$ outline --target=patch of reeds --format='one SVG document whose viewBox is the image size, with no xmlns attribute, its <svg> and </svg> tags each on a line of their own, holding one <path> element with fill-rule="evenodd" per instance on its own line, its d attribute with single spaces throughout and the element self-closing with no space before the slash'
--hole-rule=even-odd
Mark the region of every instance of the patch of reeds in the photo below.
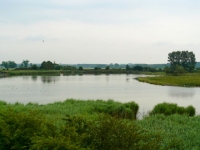
<svg viewBox="0 0 200 150">
<path fill-rule="evenodd" d="M 158 104 L 155 106 L 154 107 L 152 111 L 151 110 L 150 115 L 161 114 L 167 115 L 178 114 L 182 114 L 180 115 L 184 114 L 190 116 L 194 116 L 195 114 L 195 108 L 193 106 L 183 107 L 179 106 L 176 104 L 171 103 L 167 103 L 163 102 L 165 103 Z"/>
</svg>

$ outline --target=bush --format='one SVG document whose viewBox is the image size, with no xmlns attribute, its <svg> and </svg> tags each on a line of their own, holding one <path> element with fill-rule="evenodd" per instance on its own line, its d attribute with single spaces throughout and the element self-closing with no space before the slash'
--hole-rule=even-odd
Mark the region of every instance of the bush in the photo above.
<svg viewBox="0 0 200 150">
<path fill-rule="evenodd" d="M 167 115 L 178 114 L 186 114 L 190 116 L 194 116 L 195 114 L 195 108 L 193 106 L 189 106 L 185 108 L 183 107 L 177 106 L 177 104 L 169 103 L 160 103 L 162 104 L 157 104 L 150 113 L 150 115 L 161 114 Z"/>
<path fill-rule="evenodd" d="M 137 119 L 137 114 L 139 109 L 139 105 L 134 102 L 125 103 L 123 104 L 124 103 L 119 103 L 118 101 L 118 103 L 111 100 L 107 101 L 108 102 L 104 101 L 97 101 L 97 105 L 94 107 L 94 111 L 102 113 L 105 113 L 117 118 L 129 119 L 133 119 L 133 120 Z"/>
<path fill-rule="evenodd" d="M 92 149 L 99 150 L 139 150 L 150 149 L 154 150 L 155 149 L 159 149 L 160 143 L 160 138 L 159 136 L 154 134 L 150 134 L 146 131 L 137 126 L 134 122 L 128 123 L 126 121 L 112 117 L 108 115 L 101 115 L 95 120 L 94 120 L 90 127 L 90 131 L 89 129 L 88 132 L 90 136 L 90 141 L 91 143 L 89 147 Z"/>
</svg>

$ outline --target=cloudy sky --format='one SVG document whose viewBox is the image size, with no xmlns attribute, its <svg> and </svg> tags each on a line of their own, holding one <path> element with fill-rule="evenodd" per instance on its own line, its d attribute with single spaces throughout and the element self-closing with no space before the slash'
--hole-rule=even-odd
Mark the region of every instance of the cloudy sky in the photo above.
<svg viewBox="0 0 200 150">
<path fill-rule="evenodd" d="M 56 63 L 65 63 L 70 64 L 85 63 L 167 63 L 167 56 L 169 52 L 180 50 L 184 50 L 193 51 L 196 56 L 196 60 L 200 61 L 200 0 L 107 0 L 31 0 L 0 0 L 0 62 L 11 60 L 20 63 L 24 60 L 28 59 L 31 63 L 40 63 L 45 60 L 56 61 Z"/>
</svg>

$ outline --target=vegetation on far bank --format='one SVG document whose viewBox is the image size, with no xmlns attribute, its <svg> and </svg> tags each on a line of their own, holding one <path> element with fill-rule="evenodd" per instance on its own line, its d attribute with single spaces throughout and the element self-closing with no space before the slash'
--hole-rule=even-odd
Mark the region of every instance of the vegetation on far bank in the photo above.
<svg viewBox="0 0 200 150">
<path fill-rule="evenodd" d="M 57 102 L 50 104 L 42 105 L 31 103 L 25 105 L 20 103 L 8 104 L 6 102 L 0 101 L 0 149 L 20 149 L 25 150 L 29 149 L 33 150 L 42 149 L 50 149 L 65 150 L 69 149 L 78 150 L 105 150 L 109 149 L 128 150 L 141 150 L 145 149 L 149 150 L 178 149 L 186 150 L 191 149 L 198 149 L 200 144 L 199 126 L 200 120 L 199 116 L 190 117 L 187 113 L 188 108 L 190 108 L 190 112 L 195 110 L 191 105 L 186 108 L 177 106 L 176 104 L 169 104 L 165 103 L 155 106 L 153 110 L 151 116 L 147 116 L 141 120 L 135 120 L 135 113 L 138 112 L 138 106 L 135 102 L 124 103 L 116 102 L 112 100 L 105 101 L 101 100 L 89 100 L 85 101 L 69 99 L 63 102 Z M 162 107 L 163 112 L 157 107 Z M 164 115 L 167 110 L 168 114 Z"/>
<path fill-rule="evenodd" d="M 168 75 L 158 76 L 148 77 L 150 76 L 146 77 L 141 77 L 137 78 L 138 81 L 143 82 L 144 82 L 157 85 L 168 86 L 173 86 L 190 87 L 200 87 L 200 73 L 187 73 L 187 74 L 179 76 Z"/>
</svg>

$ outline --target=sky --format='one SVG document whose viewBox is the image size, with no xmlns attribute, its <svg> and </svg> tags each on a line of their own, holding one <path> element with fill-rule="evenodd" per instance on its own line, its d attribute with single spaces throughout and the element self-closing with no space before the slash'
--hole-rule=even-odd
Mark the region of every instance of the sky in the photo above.
<svg viewBox="0 0 200 150">
<path fill-rule="evenodd" d="M 65 64 L 92 63 L 104 64 L 115 63 L 125 64 L 130 63 L 143 63 L 154 64 L 167 63 L 168 53 L 175 51 L 184 50 L 193 51 L 196 57 L 196 61 L 200 61 L 200 0 L 107 0 L 18 0 L 0 0 L 0 62 L 10 60 L 20 64 L 23 60 L 28 60 L 32 63 L 39 63 L 49 60 L 53 62 Z"/>
</svg>

